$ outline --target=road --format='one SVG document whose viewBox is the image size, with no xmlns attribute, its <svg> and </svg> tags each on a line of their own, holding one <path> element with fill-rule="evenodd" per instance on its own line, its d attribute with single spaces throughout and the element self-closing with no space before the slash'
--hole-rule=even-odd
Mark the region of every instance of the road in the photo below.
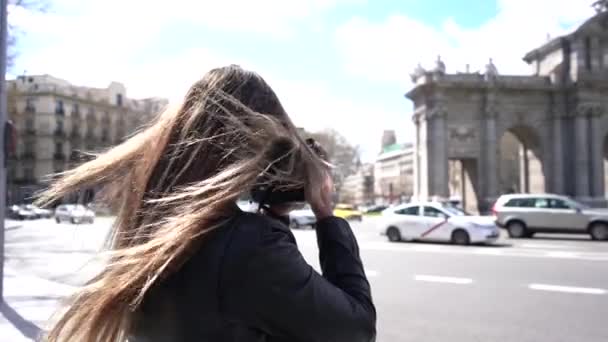
<svg viewBox="0 0 608 342">
<path fill-rule="evenodd" d="M 585 236 L 564 236 L 542 235 L 526 240 L 512 240 L 502 237 L 495 246 L 473 246 L 465 247 L 437 244 L 415 243 L 390 243 L 380 236 L 373 220 L 367 220 L 362 223 L 353 223 L 368 276 L 369 276 L 378 313 L 378 342 L 431 341 L 535 341 L 567 341 L 608 342 L 608 243 L 591 241 Z M 93 258 L 107 232 L 111 220 L 101 219 L 93 225 L 58 225 L 51 221 L 28 222 L 23 227 L 7 230 L 7 269 L 9 274 L 47 280 L 66 293 L 75 288 L 94 273 L 102 263 Z M 317 252 L 314 232 L 310 230 L 297 230 L 295 234 L 302 254 L 318 270 Z M 42 324 L 47 313 L 30 312 L 24 315 L 36 324 Z M 18 298 L 14 291 L 21 291 L 20 287 L 7 285 L 7 298 Z"/>
</svg>

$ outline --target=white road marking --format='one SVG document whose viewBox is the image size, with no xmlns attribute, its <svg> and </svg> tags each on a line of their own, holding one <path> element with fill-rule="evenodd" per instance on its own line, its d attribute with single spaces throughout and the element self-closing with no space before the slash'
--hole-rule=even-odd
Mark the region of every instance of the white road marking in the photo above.
<svg viewBox="0 0 608 342">
<path fill-rule="evenodd" d="M 478 255 L 502 257 L 546 258 L 569 259 L 592 261 L 608 261 L 608 252 L 557 251 L 553 250 L 531 249 L 512 247 L 479 247 L 455 248 L 449 245 L 422 245 L 402 243 L 396 243 L 376 241 L 365 241 L 359 244 L 360 250 L 400 252 L 414 252 L 437 253 L 468 255 Z"/>
<path fill-rule="evenodd" d="M 607 293 L 607 291 L 603 289 L 595 288 L 575 287 L 555 285 L 541 284 L 530 284 L 528 287 L 533 290 L 548 291 L 556 292 L 575 293 L 590 294 L 599 295 L 603 295 Z"/>
<path fill-rule="evenodd" d="M 516 245 L 517 247 L 530 248 L 535 248 L 544 249 L 542 248 L 551 249 L 560 249 L 569 248 L 578 249 L 582 247 L 566 245 L 550 244 L 541 244 L 525 243 L 523 244 Z"/>
<path fill-rule="evenodd" d="M 556 251 L 554 252 L 547 252 L 546 255 L 547 257 L 556 258 L 577 258 L 577 254 L 573 252 L 561 251 Z"/>
<path fill-rule="evenodd" d="M 435 282 L 447 283 L 456 284 L 470 284 L 474 281 L 473 280 L 469 278 L 447 277 L 443 276 L 425 275 L 416 275 L 415 274 L 414 279 L 418 281 Z"/>
</svg>

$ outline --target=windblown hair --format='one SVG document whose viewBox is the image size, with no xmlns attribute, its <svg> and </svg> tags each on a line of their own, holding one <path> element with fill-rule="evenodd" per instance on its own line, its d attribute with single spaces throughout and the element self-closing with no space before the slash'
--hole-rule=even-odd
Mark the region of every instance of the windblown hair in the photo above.
<svg viewBox="0 0 608 342">
<path fill-rule="evenodd" d="M 80 290 L 46 337 L 47 341 L 76 341 L 81 342 L 124 341 L 127 337 L 134 312 L 139 306 L 150 287 L 178 269 L 198 247 L 205 233 L 222 226 L 234 213 L 236 200 L 263 178 L 266 182 L 279 181 L 287 187 L 300 187 L 306 184 L 321 184 L 325 165 L 304 142 L 273 91 L 259 75 L 232 65 L 212 70 L 190 88 L 179 110 L 166 110 L 154 122 L 121 144 L 64 174 L 39 196 L 38 204 L 50 203 L 85 188 L 105 186 L 113 203 L 119 203 L 117 216 L 109 241 L 108 261 L 103 270 Z M 284 149 L 277 163 L 276 146 Z"/>
</svg>

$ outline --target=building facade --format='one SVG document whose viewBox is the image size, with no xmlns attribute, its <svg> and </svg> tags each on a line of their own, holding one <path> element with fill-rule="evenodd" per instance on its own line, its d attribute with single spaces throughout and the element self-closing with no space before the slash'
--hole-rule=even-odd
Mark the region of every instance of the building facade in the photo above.
<svg viewBox="0 0 608 342">
<path fill-rule="evenodd" d="M 414 153 L 412 144 L 393 144 L 384 147 L 383 151 L 378 156 L 374 164 L 374 179 L 375 203 L 382 204 L 398 203 L 409 199 L 413 193 L 413 159 Z"/>
<path fill-rule="evenodd" d="M 356 173 L 345 178 L 340 191 L 340 202 L 357 205 L 369 205 L 374 203 L 374 164 L 363 164 Z"/>
<path fill-rule="evenodd" d="M 501 179 L 505 179 L 500 166 L 504 149 L 501 143 L 507 133 L 517 137 L 521 147 L 518 167 L 521 171 L 520 192 L 549 192 L 569 195 L 587 203 L 604 205 L 606 201 L 606 177 L 608 154 L 608 41 L 608 13 L 603 6 L 597 14 L 569 35 L 552 40 L 525 55 L 524 60 L 532 66 L 532 76 L 500 76 L 496 67 L 491 60 L 483 73 L 469 73 L 447 74 L 443 61 L 438 61 L 435 69 L 428 71 L 418 68 L 412 76 L 414 88 L 405 95 L 414 102 L 413 120 L 416 126 L 414 192 L 416 197 L 425 198 L 432 196 L 450 197 L 450 163 L 456 161 L 461 171 L 463 200 L 467 209 L 485 211 L 505 189 L 501 188 Z"/>
<path fill-rule="evenodd" d="M 7 82 L 7 105 L 8 115 L 15 127 L 15 143 L 16 149 L 8 162 L 7 175 L 8 203 L 20 203 L 26 201 L 37 191 L 44 187 L 45 180 L 48 176 L 65 170 L 76 165 L 81 159 L 78 152 L 98 152 L 119 143 L 138 128 L 148 122 L 168 104 L 168 100 L 156 98 L 137 100 L 127 98 L 125 85 L 113 82 L 106 88 L 94 88 L 75 86 L 64 80 L 48 75 L 24 75 Z"/>
</svg>

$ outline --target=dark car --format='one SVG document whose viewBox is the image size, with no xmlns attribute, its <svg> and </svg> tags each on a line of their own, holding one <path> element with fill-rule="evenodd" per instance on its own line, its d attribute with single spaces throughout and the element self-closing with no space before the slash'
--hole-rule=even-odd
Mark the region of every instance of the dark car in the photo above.
<svg viewBox="0 0 608 342">
<path fill-rule="evenodd" d="M 27 206 L 23 205 L 14 205 L 9 208 L 8 209 L 7 216 L 12 219 L 19 220 L 31 220 L 36 219 L 38 218 L 38 214 L 32 210 L 28 209 Z"/>
</svg>

